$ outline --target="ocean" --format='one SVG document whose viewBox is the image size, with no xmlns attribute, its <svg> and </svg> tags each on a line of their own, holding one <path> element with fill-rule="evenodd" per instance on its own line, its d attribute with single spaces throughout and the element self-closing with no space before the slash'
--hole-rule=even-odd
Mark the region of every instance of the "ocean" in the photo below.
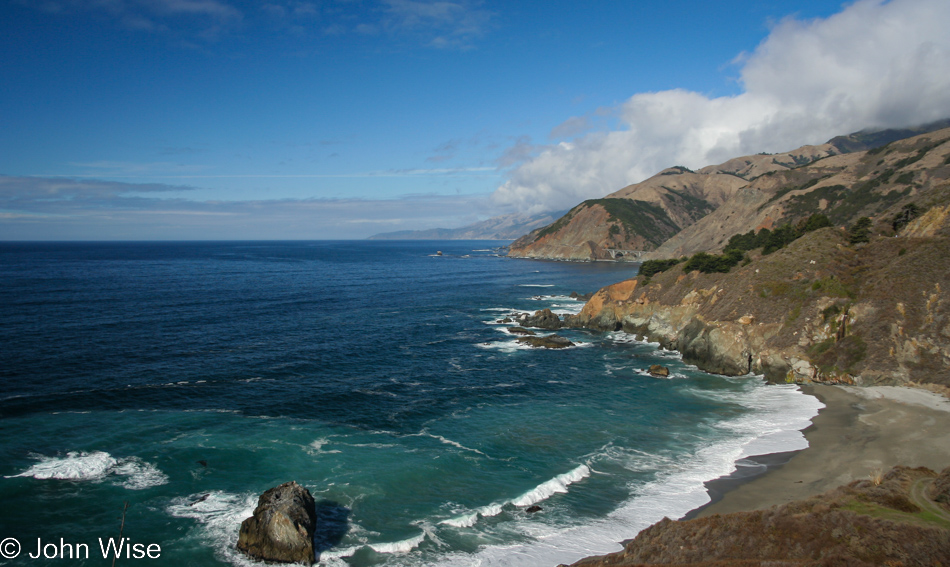
<svg viewBox="0 0 950 567">
<path fill-rule="evenodd" d="M 549 308 L 558 313 L 577 313 L 583 305 L 569 294 L 588 292 L 635 275 L 635 265 L 514 260 L 499 254 L 500 241 L 323 241 L 317 242 L 1 243 L 0 254 L 0 537 L 6 554 L 14 537 L 23 551 L 0 565 L 103 565 L 98 540 L 121 535 L 136 543 L 159 545 L 161 555 L 146 565 L 257 565 L 234 550 L 240 522 L 250 515 L 261 492 L 292 479 L 308 488 L 317 500 L 319 564 L 336 566 L 550 566 L 620 549 L 620 542 L 664 517 L 677 518 L 709 501 L 703 482 L 732 472 L 747 456 L 802 449 L 807 445 L 801 433 L 822 404 L 789 385 L 766 385 L 761 378 L 712 376 L 684 363 L 679 355 L 620 332 L 558 331 L 577 345 L 560 351 L 521 346 L 500 320 L 511 314 Z M 89 558 L 29 557 L 46 543 L 88 544 Z M 645 370 L 656 363 L 670 367 L 669 378 L 653 378 Z"/>
</svg>

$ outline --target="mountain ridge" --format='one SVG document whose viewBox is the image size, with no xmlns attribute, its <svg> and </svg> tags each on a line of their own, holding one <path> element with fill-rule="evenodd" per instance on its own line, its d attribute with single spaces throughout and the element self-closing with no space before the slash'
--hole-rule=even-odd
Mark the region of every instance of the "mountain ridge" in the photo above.
<svg viewBox="0 0 950 567">
<path fill-rule="evenodd" d="M 837 185 L 850 186 L 871 170 L 857 172 L 853 179 L 841 173 L 858 162 L 856 157 L 898 141 L 929 134 L 949 125 L 949 119 L 914 128 L 856 132 L 847 136 L 838 136 L 822 145 L 808 145 L 780 154 L 759 154 L 738 157 L 693 171 L 681 166 L 670 167 L 641 182 L 627 186 L 604 197 L 604 199 L 625 199 L 638 204 L 630 206 L 643 209 L 649 204 L 660 207 L 664 213 L 638 224 L 632 224 L 606 210 L 583 213 L 587 209 L 596 209 L 596 200 L 585 201 L 550 225 L 536 229 L 513 242 L 508 253 L 512 257 L 585 261 L 616 259 L 615 250 L 638 251 L 638 255 L 625 253 L 619 260 L 637 260 L 715 250 L 734 234 L 755 228 L 776 226 L 781 220 L 794 221 L 781 205 L 806 189 Z M 777 204 L 768 201 L 778 193 L 781 198 L 793 191 L 797 191 Z M 834 182 L 821 183 L 821 176 L 835 176 Z M 709 227 L 715 223 L 724 225 L 718 233 Z M 763 215 L 761 208 L 767 201 L 771 204 Z M 677 227 L 670 235 L 670 220 Z M 892 179 L 885 179 L 877 185 L 887 185 Z M 756 218 L 754 224 L 747 220 L 750 214 Z"/>
</svg>

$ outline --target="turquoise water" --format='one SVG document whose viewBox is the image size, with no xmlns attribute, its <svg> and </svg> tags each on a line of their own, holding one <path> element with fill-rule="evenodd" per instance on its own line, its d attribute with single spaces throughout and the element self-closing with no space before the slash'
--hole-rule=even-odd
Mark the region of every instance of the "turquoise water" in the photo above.
<svg viewBox="0 0 950 567">
<path fill-rule="evenodd" d="M 97 540 L 118 535 L 124 502 L 129 503 L 122 535 L 139 543 L 160 545 L 162 555 L 152 565 L 250 565 L 234 548 L 240 522 L 250 515 L 260 492 L 292 479 L 310 489 L 318 503 L 320 564 L 333 565 L 552 565 L 619 549 L 619 542 L 665 516 L 677 517 L 708 501 L 702 482 L 729 473 L 743 456 L 804 448 L 801 430 L 821 405 L 792 386 L 767 386 L 754 377 L 730 378 L 708 375 L 682 363 L 678 355 L 624 334 L 562 331 L 578 345 L 560 352 L 521 347 L 498 321 L 508 314 L 550 307 L 557 312 L 577 312 L 583 304 L 567 297 L 571 291 L 587 292 L 631 276 L 631 266 L 520 261 L 499 257 L 492 242 L 258 242 L 252 243 L 0 244 L 0 380 L 0 498 L 7 508 L 0 518 L 0 539 L 15 537 L 24 547 L 20 557 L 0 564 L 61 565 L 64 559 L 29 559 L 40 540 L 88 544 L 91 558 L 68 564 L 104 564 Z M 670 379 L 651 378 L 644 370 L 655 362 L 671 367 Z"/>
</svg>

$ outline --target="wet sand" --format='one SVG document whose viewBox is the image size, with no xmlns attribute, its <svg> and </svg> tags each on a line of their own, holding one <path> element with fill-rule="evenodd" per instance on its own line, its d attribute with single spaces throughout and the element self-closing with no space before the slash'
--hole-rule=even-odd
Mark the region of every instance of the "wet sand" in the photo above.
<svg viewBox="0 0 950 567">
<path fill-rule="evenodd" d="M 824 385 L 804 385 L 802 390 L 819 398 L 826 406 L 804 432 L 810 446 L 802 451 L 750 458 L 734 475 L 712 481 L 706 484 L 713 501 L 685 516 L 689 518 L 765 508 L 805 498 L 888 470 L 895 465 L 924 466 L 939 472 L 950 465 L 950 400 L 920 389 L 884 387 L 859 388 Z"/>
</svg>

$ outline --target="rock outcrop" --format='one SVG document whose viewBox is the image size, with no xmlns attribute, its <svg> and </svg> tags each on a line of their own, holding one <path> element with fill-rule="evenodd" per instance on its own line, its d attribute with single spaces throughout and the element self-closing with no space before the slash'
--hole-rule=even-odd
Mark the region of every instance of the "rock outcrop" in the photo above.
<svg viewBox="0 0 950 567">
<path fill-rule="evenodd" d="M 555 334 L 544 336 L 530 336 L 519 338 L 517 342 L 538 348 L 559 349 L 574 346 L 574 343 L 568 339 Z"/>
<path fill-rule="evenodd" d="M 563 326 L 561 319 L 548 308 L 537 311 L 532 315 L 526 314 L 521 314 L 517 321 L 524 327 L 538 328 L 548 330 L 558 330 Z"/>
<path fill-rule="evenodd" d="M 242 522 L 236 548 L 254 559 L 272 562 L 311 564 L 315 562 L 315 553 L 313 539 L 316 521 L 315 503 L 309 491 L 295 482 L 291 481 L 270 489 L 261 495 L 253 515 Z"/>
<path fill-rule="evenodd" d="M 719 567 L 742 565 L 795 567 L 800 566 L 839 566 L 868 567 L 886 565 L 924 566 L 944 565 L 950 554 L 950 530 L 946 530 L 949 514 L 932 513 L 929 517 L 919 514 L 923 508 L 933 511 L 933 503 L 913 488 L 937 476 L 934 472 L 924 468 L 896 467 L 880 479 L 858 481 L 809 499 L 763 510 L 719 515 L 686 521 L 663 520 L 646 529 L 625 545 L 623 551 L 605 556 L 588 558 L 575 563 L 574 567 L 628 567 L 644 565 Z"/>
<path fill-rule="evenodd" d="M 663 365 L 654 364 L 649 367 L 648 372 L 650 374 L 657 377 L 669 377 L 669 369 Z"/>
</svg>

